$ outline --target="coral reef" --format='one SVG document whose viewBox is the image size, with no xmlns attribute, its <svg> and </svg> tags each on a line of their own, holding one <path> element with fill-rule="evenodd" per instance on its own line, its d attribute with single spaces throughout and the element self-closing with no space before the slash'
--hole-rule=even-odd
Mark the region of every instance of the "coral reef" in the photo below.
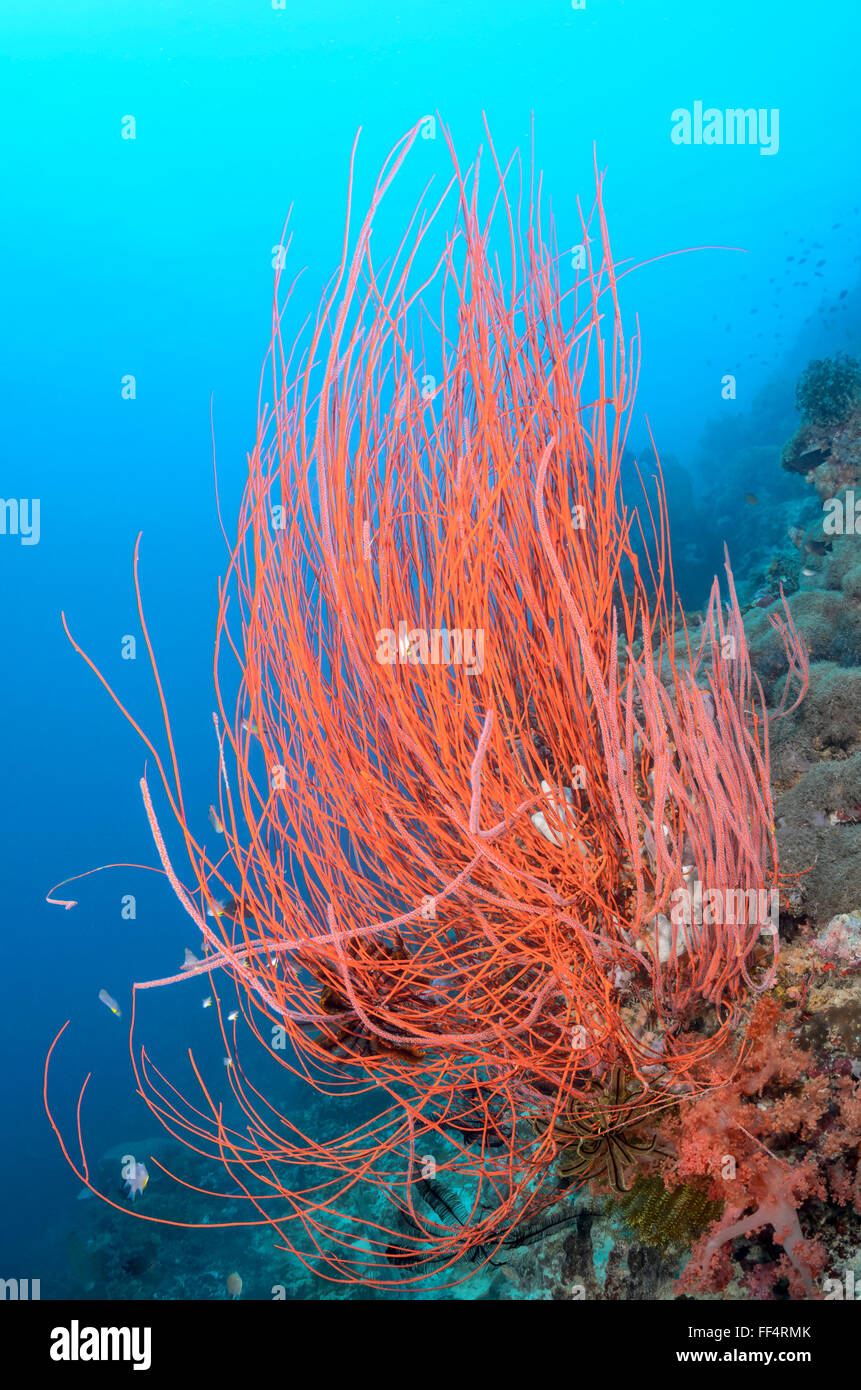
<svg viewBox="0 0 861 1390">
<path fill-rule="evenodd" d="M 771 504 L 787 536 L 779 548 L 762 541 L 761 512 L 744 508 L 740 531 L 756 539 L 740 589 L 746 596 L 745 628 L 753 667 L 772 708 L 782 703 L 788 662 L 778 620 L 785 598 L 811 659 L 807 697 L 770 728 L 771 773 L 781 870 L 780 961 L 777 983 L 720 1051 L 694 1067 L 690 1090 L 657 1126 L 652 1153 L 630 1191 L 613 1196 L 605 1219 L 596 1211 L 566 1236 L 556 1263 L 563 1272 L 555 1297 L 578 1265 L 586 1297 L 819 1298 L 844 1285 L 846 1270 L 858 1270 L 861 1227 L 861 878 L 861 549 L 855 498 L 861 497 L 861 421 L 857 363 L 841 359 L 811 364 L 798 386 L 801 428 L 782 453 L 785 470 L 803 474 L 814 495 Z M 601 1190 L 593 1174 L 589 1189 L 593 1210 Z M 735 443 L 738 459 L 747 456 L 741 433 Z M 656 1265 L 658 1248 L 669 1258 Z"/>
<path fill-rule="evenodd" d="M 395 147 L 319 312 L 289 347 L 278 266 L 269 354 L 273 405 L 262 406 L 216 633 L 218 844 L 198 841 L 165 700 L 162 758 L 151 739 L 167 821 L 143 778 L 140 789 L 162 869 L 205 948 L 177 974 L 134 987 L 150 990 L 216 971 L 234 984 L 262 1068 L 272 1064 L 273 1090 L 257 1082 L 217 997 L 235 1118 L 229 1126 L 209 1100 L 172 1091 L 171 1130 L 249 1186 L 248 1225 L 268 1219 L 272 1237 L 327 1279 L 383 1288 L 462 1281 L 493 1250 L 513 1250 L 556 1227 L 560 1177 L 624 1187 L 653 1144 L 645 1127 L 689 1086 L 693 1069 L 725 1046 L 754 996 L 775 978 L 775 939 L 760 930 L 780 881 L 770 784 L 767 713 L 753 680 L 729 558 L 694 631 L 679 619 L 661 480 L 634 520 L 620 481 L 636 381 L 637 343 L 626 340 L 598 177 L 594 207 L 581 228 L 591 261 L 570 311 L 533 206 L 505 224 L 506 188 L 479 204 L 476 169 L 453 177 L 460 231 L 438 258 L 443 378 L 429 415 L 410 351 L 418 247 L 428 245 L 433 218 L 414 220 L 415 249 L 377 282 L 370 233 L 384 194 L 420 133 L 417 125 Z M 787 607 L 768 614 L 789 663 L 779 713 L 789 713 L 805 694 L 807 659 Z M 279 1107 L 290 1075 L 322 1097 L 306 1133 Z M 703 888 L 728 899 L 731 911 L 677 923 L 674 904 Z M 489 248 L 494 217 L 510 240 L 517 287 L 504 281 Z M 136 1062 L 139 1094 L 162 1120 L 161 1080 Z M 344 1133 L 321 1137 L 326 1110 L 343 1112 Z"/>
<path fill-rule="evenodd" d="M 695 1080 L 708 1089 L 663 1121 L 657 1144 L 669 1152 L 660 1170 L 665 1185 L 698 1180 L 723 1208 L 722 1215 L 698 1241 L 680 1282 L 679 1290 L 758 1298 L 821 1296 L 823 1277 L 857 1264 L 861 1206 L 861 1084 L 861 990 L 858 904 L 861 898 L 861 529 L 855 527 L 855 495 L 861 493 L 861 374 L 854 360 L 840 357 L 810 364 L 797 386 L 802 425 L 782 453 L 783 468 L 803 474 L 821 508 L 815 520 L 809 503 L 800 503 L 782 550 L 774 553 L 749 601 L 744 623 L 753 666 L 770 704 L 777 704 L 788 667 L 774 618 L 783 593 L 811 657 L 807 699 L 772 726 L 770 753 L 781 870 L 781 961 L 776 989 L 757 1004 L 749 1030 L 705 1064 Z"/>
<path fill-rule="evenodd" d="M 587 305 L 570 330 L 559 330 L 559 286 L 533 251 L 521 300 L 508 303 L 486 260 L 487 233 L 474 209 L 464 216 L 465 273 L 443 258 L 443 293 L 458 321 L 436 434 L 393 338 L 406 342 L 405 308 L 373 318 L 356 285 L 375 285 L 368 249 L 372 215 L 418 129 L 394 153 L 337 289 L 300 351 L 299 388 L 284 375 L 277 282 L 272 349 L 277 404 L 261 414 L 231 576 L 243 629 L 241 654 L 219 613 L 219 646 L 239 657 L 242 674 L 234 717 L 219 687 L 219 853 L 209 860 L 186 817 L 167 709 L 161 783 L 191 862 L 193 898 L 175 872 L 146 781 L 141 790 L 163 870 L 207 949 L 154 988 L 218 969 L 235 982 L 244 1019 L 277 1072 L 271 1092 L 243 1066 L 217 997 L 233 1105 L 229 1122 L 202 1085 L 212 1115 L 170 1085 L 170 1121 L 182 1144 L 135 1212 L 176 1227 L 158 1248 L 143 1221 L 138 1242 L 112 1243 L 116 1154 L 79 1176 L 105 1203 L 72 1250 L 89 1295 L 145 1296 L 158 1263 L 162 1297 L 283 1287 L 289 1297 L 423 1297 L 470 1281 L 462 1297 L 813 1298 L 857 1261 L 861 1229 L 861 582 L 861 371 L 848 357 L 812 362 L 797 387 L 802 424 L 779 458 L 771 436 L 735 437 L 735 509 L 750 471 L 771 467 L 766 503 L 786 534 L 778 551 L 767 538 L 759 495 L 748 492 L 736 530 L 749 570 L 738 592 L 726 557 L 727 602 L 715 580 L 704 611 L 681 621 L 676 609 L 713 569 L 715 537 L 679 548 L 686 590 L 675 589 L 661 488 L 651 534 L 636 534 L 619 492 L 633 392 L 618 306 L 603 329 L 599 300 L 615 274 L 602 215 Z M 774 916 L 669 916 L 704 887 L 729 899 L 780 890 L 780 944 Z M 220 1192 L 213 1210 L 229 1230 L 224 1273 L 208 1271 L 189 1192 Z M 403 614 L 465 640 L 482 633 L 480 668 L 429 658 L 428 631 Z M 584 405 L 585 347 L 570 380 L 556 368 L 585 336 L 602 379 L 601 407 Z M 663 482 L 690 520 L 709 514 L 675 460 Z M 394 393 L 352 391 L 395 353 Z M 162 1120 L 161 1075 L 140 1064 L 139 1093 Z M 353 459 L 349 450 L 357 420 L 375 447 Z M 294 498 L 275 542 L 270 517 L 285 495 Z M 296 1083 L 312 1091 L 306 1110 L 281 1096 Z M 505 374 L 487 344 L 497 335 L 509 351 Z M 530 433 L 512 428 L 529 400 Z M 314 437 L 304 410 L 322 400 Z M 407 304 L 407 268 L 392 303 Z M 608 444 L 603 407 L 617 422 Z"/>
<path fill-rule="evenodd" d="M 799 385 L 799 402 L 807 418 L 784 452 L 784 467 L 803 471 L 818 500 L 818 517 L 809 521 L 809 505 L 788 532 L 784 552 L 774 555 L 774 570 L 787 581 L 789 609 L 811 656 L 807 699 L 773 729 L 771 748 L 777 834 L 782 869 L 795 880 L 784 890 L 783 907 L 796 917 L 806 915 L 820 924 L 861 900 L 861 610 L 861 528 L 856 525 L 856 497 L 861 498 L 861 409 L 853 405 L 858 366 L 847 358 L 826 369 L 822 363 L 812 364 Z M 770 620 L 780 607 L 777 591 L 763 607 L 751 605 L 744 617 L 752 664 L 768 700 L 776 702 L 787 669 L 783 646 Z"/>
</svg>

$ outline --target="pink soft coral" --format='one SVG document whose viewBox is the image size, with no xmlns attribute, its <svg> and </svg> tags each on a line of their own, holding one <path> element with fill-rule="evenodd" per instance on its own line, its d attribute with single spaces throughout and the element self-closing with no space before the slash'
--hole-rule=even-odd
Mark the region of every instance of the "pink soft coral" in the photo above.
<svg viewBox="0 0 861 1390">
<path fill-rule="evenodd" d="M 810 1075 L 812 1057 L 799 1046 L 778 1001 L 771 998 L 759 1002 L 739 1056 L 727 1049 L 712 1059 L 699 1080 L 709 1088 L 663 1127 L 664 1139 L 673 1155 L 663 1167 L 667 1183 L 708 1179 L 709 1197 L 725 1202 L 723 1214 L 698 1243 L 679 1283 L 680 1291 L 723 1290 L 732 1276 L 729 1242 L 769 1226 L 784 1256 L 745 1275 L 752 1297 L 768 1297 L 781 1276 L 787 1279 L 791 1298 L 817 1297 L 817 1281 L 825 1265 L 826 1253 L 820 1242 L 805 1238 L 798 1213 L 809 1198 L 847 1200 L 859 1193 L 858 1136 L 861 1119 L 861 1085 L 844 1076 Z"/>
<path fill-rule="evenodd" d="M 827 1255 L 819 1242 L 806 1240 L 799 1224 L 797 1209 L 800 1202 L 813 1193 L 825 1195 L 814 1165 L 804 1163 L 791 1169 L 781 1167 L 778 1160 L 771 1160 L 771 1169 L 760 1174 L 758 1185 L 767 1190 L 754 1210 L 735 1220 L 728 1219 L 727 1210 L 700 1242 L 683 1274 L 681 1284 L 690 1288 L 703 1279 L 709 1285 L 714 1275 L 712 1263 L 716 1254 L 730 1241 L 741 1236 L 748 1236 L 769 1224 L 773 1229 L 775 1243 L 783 1247 L 787 1259 L 778 1262 L 778 1271 L 771 1270 L 771 1288 L 779 1275 L 785 1273 L 789 1279 L 789 1290 L 792 1297 L 817 1297 L 816 1277 L 823 1271 Z M 761 1266 L 756 1270 L 758 1287 L 766 1288 L 767 1270 Z M 745 1184 L 745 1205 L 750 1194 Z"/>
</svg>

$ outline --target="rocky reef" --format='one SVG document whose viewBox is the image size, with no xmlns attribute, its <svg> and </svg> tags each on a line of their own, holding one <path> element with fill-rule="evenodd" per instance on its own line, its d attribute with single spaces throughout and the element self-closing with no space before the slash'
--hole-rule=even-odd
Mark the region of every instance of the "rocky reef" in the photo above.
<svg viewBox="0 0 861 1390">
<path fill-rule="evenodd" d="M 812 521 L 789 526 L 784 544 L 774 556 L 795 623 L 810 652 L 810 690 L 798 709 L 773 726 L 772 771 L 781 866 L 785 873 L 798 876 L 786 897 L 787 908 L 795 918 L 806 916 L 819 923 L 861 904 L 861 417 L 859 368 L 847 358 L 830 367 L 813 363 L 799 385 L 802 426 L 783 451 L 784 468 L 803 472 L 819 503 Z M 768 617 L 780 607 L 777 593 L 772 603 L 752 607 L 745 620 L 752 662 L 768 697 L 774 698 L 786 669 L 783 649 Z"/>
</svg>

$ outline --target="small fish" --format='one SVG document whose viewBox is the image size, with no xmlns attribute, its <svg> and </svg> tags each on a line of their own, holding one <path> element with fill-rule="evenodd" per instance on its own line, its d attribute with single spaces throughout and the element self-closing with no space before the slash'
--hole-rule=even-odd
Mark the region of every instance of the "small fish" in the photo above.
<svg viewBox="0 0 861 1390">
<path fill-rule="evenodd" d="M 101 989 L 98 996 L 99 1000 L 116 1016 L 121 1017 L 121 1010 L 118 1004 L 113 998 L 105 989 Z"/>
<path fill-rule="evenodd" d="M 210 995 L 205 998 L 202 1003 L 202 1007 L 205 1009 L 212 1006 L 212 996 Z"/>
<path fill-rule="evenodd" d="M 223 1064 L 229 1068 L 233 1066 L 233 1060 L 229 1056 L 223 1058 Z"/>
<path fill-rule="evenodd" d="M 222 822 L 214 805 L 210 804 L 208 814 L 213 828 L 217 834 L 224 834 L 224 827 Z"/>
<path fill-rule="evenodd" d="M 757 505 L 759 500 L 756 494 L 752 493 L 746 493 L 744 497 L 745 503 L 752 506 Z"/>
<path fill-rule="evenodd" d="M 126 1195 L 131 1197 L 133 1202 L 137 1194 L 143 1195 L 144 1190 L 148 1183 L 149 1177 L 145 1164 L 136 1162 L 132 1176 L 125 1179 L 125 1185 L 128 1190 Z"/>
<path fill-rule="evenodd" d="M 256 720 L 253 718 L 246 718 L 242 720 L 241 728 L 245 732 L 250 732 L 255 737 L 259 739 L 260 735 L 259 727 Z"/>
<path fill-rule="evenodd" d="M 187 969 L 199 963 L 199 957 L 193 952 L 189 948 L 185 948 L 184 957 L 181 969 Z"/>
<path fill-rule="evenodd" d="M 227 1296 L 233 1300 L 238 1300 L 242 1292 L 243 1282 L 240 1276 L 236 1272 L 232 1272 L 227 1278 L 226 1282 Z"/>
<path fill-rule="evenodd" d="M 238 1017 L 239 1011 L 235 1010 L 230 1012 L 227 1016 L 227 1021 L 235 1021 Z"/>
<path fill-rule="evenodd" d="M 812 569 L 808 567 L 803 567 L 800 572 L 803 576 L 808 577 L 812 577 L 816 572 Z"/>
<path fill-rule="evenodd" d="M 217 919 L 226 916 L 231 919 L 236 918 L 240 911 L 240 902 L 232 892 L 227 899 L 214 899 L 212 908 L 207 908 L 207 915 Z M 246 907 L 242 910 L 246 916 L 252 920 L 256 920 L 250 908 Z"/>
</svg>

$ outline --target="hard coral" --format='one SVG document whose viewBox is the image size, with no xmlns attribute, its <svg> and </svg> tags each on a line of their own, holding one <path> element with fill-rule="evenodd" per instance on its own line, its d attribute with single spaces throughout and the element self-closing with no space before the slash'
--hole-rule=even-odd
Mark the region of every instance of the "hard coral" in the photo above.
<svg viewBox="0 0 861 1390">
<path fill-rule="evenodd" d="M 838 352 L 834 357 L 811 361 L 799 379 L 796 390 L 796 400 L 804 422 L 816 424 L 836 424 L 844 420 L 861 398 L 861 367 L 856 359 Z"/>
<path fill-rule="evenodd" d="M 815 944 L 822 955 L 826 960 L 835 964 L 843 964 L 854 968 L 861 965 L 861 912 L 839 914 L 833 917 Z"/>
</svg>

